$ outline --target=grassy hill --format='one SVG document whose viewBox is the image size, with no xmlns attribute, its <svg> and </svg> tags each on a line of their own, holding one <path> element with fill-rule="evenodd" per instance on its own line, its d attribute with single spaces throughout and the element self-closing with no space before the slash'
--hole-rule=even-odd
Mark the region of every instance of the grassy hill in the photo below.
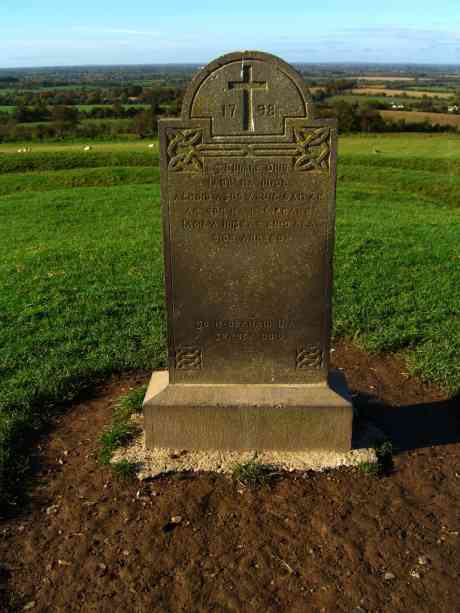
<svg viewBox="0 0 460 613">
<path fill-rule="evenodd" d="M 0 387 L 0 487 L 8 491 L 21 476 L 21 467 L 34 434 L 60 406 L 112 372 L 139 368 L 152 369 L 164 366 L 166 357 L 158 157 L 145 143 L 99 144 L 90 152 L 83 152 L 81 145 L 35 146 L 30 154 L 18 154 L 13 146 L 0 146 L 0 212 L 2 235 L 0 246 Z M 369 351 L 402 353 L 411 371 L 453 390 L 460 390 L 460 249 L 460 138 L 423 135 L 342 137 L 339 157 L 334 302 L 334 335 L 351 338 Z"/>
</svg>

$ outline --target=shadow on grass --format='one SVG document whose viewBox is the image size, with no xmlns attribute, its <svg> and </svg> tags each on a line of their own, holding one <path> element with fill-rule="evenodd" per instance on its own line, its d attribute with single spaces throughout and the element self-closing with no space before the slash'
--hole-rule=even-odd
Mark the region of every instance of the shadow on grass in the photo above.
<svg viewBox="0 0 460 613">
<path fill-rule="evenodd" d="M 0 474 L 0 520 L 5 520 L 21 516 L 28 513 L 33 502 L 31 496 L 37 485 L 37 477 L 47 465 L 44 459 L 43 448 L 63 419 L 71 418 L 72 412 L 75 406 L 98 397 L 102 392 L 102 387 L 114 377 L 135 375 L 143 378 L 149 376 L 150 372 L 142 369 L 113 372 L 111 376 L 93 375 L 92 380 L 83 380 L 79 382 L 73 397 L 62 401 L 53 403 L 47 399 L 41 401 L 37 399 L 35 406 L 44 406 L 40 420 L 34 423 L 33 427 L 24 428 L 16 438 L 11 446 L 11 453 Z"/>
<path fill-rule="evenodd" d="M 353 404 L 358 410 L 359 416 L 370 421 L 383 431 L 391 441 L 396 452 L 405 451 L 421 448 L 458 443 L 460 442 L 460 394 L 446 400 L 410 405 L 392 406 L 379 402 L 376 398 L 366 394 L 360 393 L 353 397 Z"/>
</svg>

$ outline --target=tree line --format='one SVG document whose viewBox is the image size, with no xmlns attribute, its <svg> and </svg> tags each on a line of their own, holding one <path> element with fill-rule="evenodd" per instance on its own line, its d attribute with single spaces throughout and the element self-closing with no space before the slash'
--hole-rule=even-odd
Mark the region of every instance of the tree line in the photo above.
<svg viewBox="0 0 460 613">
<path fill-rule="evenodd" d="M 162 115 L 178 116 L 182 103 L 183 91 L 181 87 L 160 87 L 156 89 L 135 85 L 124 87 L 115 87 L 108 90 L 103 89 L 30 92 L 26 95 L 16 93 L 0 94 L 0 106 L 7 101 L 15 101 L 15 112 L 0 111 L 0 142 L 37 141 L 72 139 L 104 140 L 122 138 L 151 138 L 157 134 L 157 121 Z M 411 122 L 406 119 L 396 121 L 383 118 L 379 112 L 382 108 L 381 102 L 369 101 L 365 104 L 352 103 L 342 100 L 331 101 L 330 97 L 345 93 L 356 85 L 353 81 L 346 79 L 337 79 L 329 82 L 324 89 L 313 94 L 320 117 L 337 116 L 340 133 L 413 131 L 434 132 L 456 131 L 456 127 L 433 125 L 429 122 Z M 430 98 L 421 100 L 422 105 L 430 102 Z M 431 110 L 428 105 L 422 110 Z M 83 109 L 78 106 L 89 105 Z"/>
</svg>

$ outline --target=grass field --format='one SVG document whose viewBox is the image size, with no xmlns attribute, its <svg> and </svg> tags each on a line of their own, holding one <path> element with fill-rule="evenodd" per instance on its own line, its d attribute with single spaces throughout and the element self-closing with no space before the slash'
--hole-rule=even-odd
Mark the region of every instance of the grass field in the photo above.
<svg viewBox="0 0 460 613">
<path fill-rule="evenodd" d="M 87 105 L 83 104 L 81 105 L 77 105 L 78 110 L 87 112 L 96 109 L 112 108 L 113 105 L 109 104 L 107 105 L 99 104 Z M 134 108 L 139 109 L 146 109 L 150 108 L 150 104 L 122 104 L 123 108 L 126 109 Z"/>
<path fill-rule="evenodd" d="M 339 137 L 339 150 L 341 154 L 372 154 L 376 148 L 391 156 L 399 156 L 415 158 L 437 158 L 452 157 L 460 160 L 460 136 L 449 134 L 392 134 L 361 134 Z M 0 143 L 0 153 L 10 154 L 16 157 L 25 155 L 17 153 L 17 149 L 26 146 L 31 146 L 33 154 L 38 153 L 52 153 L 81 152 L 88 140 L 76 142 L 50 143 Z M 155 144 L 154 151 L 158 151 L 158 140 L 141 140 L 137 139 L 130 141 L 111 141 L 91 143 L 93 153 L 103 152 L 108 153 L 139 151 L 150 151 L 149 144 Z M 2 171 L 1 164 L 2 158 L 0 154 L 0 172 Z"/>
<path fill-rule="evenodd" d="M 362 155 L 367 156 L 377 150 L 381 151 L 384 157 L 401 158 L 405 159 L 410 158 L 410 164 L 416 165 L 415 160 L 426 159 L 429 166 L 435 166 L 435 161 L 443 158 L 454 162 L 453 171 L 458 175 L 458 164 L 460 160 L 460 135 L 442 134 L 393 134 L 374 135 L 362 134 L 339 138 L 339 165 L 341 154 L 346 158 L 350 155 Z M 381 162 L 375 161 L 376 166 Z M 396 160 L 394 166 L 399 165 Z"/>
<path fill-rule="evenodd" d="M 385 110 L 380 112 L 385 119 L 397 121 L 403 119 L 409 122 L 423 122 L 427 121 L 433 125 L 447 125 L 455 127 L 460 127 L 460 115 L 457 114 L 420 112 L 412 111 L 399 111 Z"/>
<path fill-rule="evenodd" d="M 81 153 L 81 145 L 45 145 L 22 157 L 6 145 L 0 150 L 0 207 L 2 238 L 0 245 L 0 389 L 0 474 L 5 488 L 21 476 L 21 461 L 27 453 L 30 437 L 62 403 L 111 373 L 134 368 L 153 369 L 164 365 L 166 353 L 157 154 L 152 156 L 146 149 L 146 143 L 105 143 L 89 154 Z M 401 352 L 413 372 L 454 390 L 460 390 L 460 251 L 460 136 L 409 135 L 342 137 L 339 148 L 334 326 L 335 335 L 349 337 L 370 351 Z M 19 159 L 24 167 L 13 172 L 4 171 Z"/>
<path fill-rule="evenodd" d="M 428 97 L 448 99 L 454 95 L 454 91 L 450 93 L 438 91 L 433 92 L 411 89 L 409 92 L 408 90 L 394 89 L 383 87 L 364 87 L 360 88 L 352 89 L 352 93 L 370 95 L 381 95 L 385 92 L 386 97 L 401 96 L 408 96 L 412 98 L 419 98 Z"/>
<path fill-rule="evenodd" d="M 351 80 L 383 82 L 383 81 L 406 82 L 410 82 L 415 80 L 415 77 L 400 77 L 396 75 L 369 76 L 362 76 L 359 75 L 355 76 L 345 77 Z"/>
<path fill-rule="evenodd" d="M 395 103 L 396 104 L 404 104 L 406 105 L 417 101 L 417 99 L 408 97 L 404 98 L 391 96 L 386 97 L 382 95 L 368 95 L 355 93 L 353 94 L 345 94 L 333 96 L 328 99 L 328 103 L 334 104 L 333 103 L 341 101 L 349 103 L 357 103 L 361 105 L 366 105 L 370 103 L 389 104 Z M 360 90 L 353 90 L 356 92 Z"/>
<path fill-rule="evenodd" d="M 68 141 L 61 143 L 32 143 L 26 142 L 4 143 L 0 143 L 0 154 L 5 153 L 16 154 L 18 149 L 27 146 L 31 148 L 33 153 L 55 153 L 78 152 L 82 151 L 84 146 L 91 144 L 93 152 L 143 151 L 150 150 L 149 145 L 154 144 L 154 151 L 158 151 L 158 142 L 156 139 L 150 140 L 134 140 L 118 142 L 100 142 L 92 143 L 87 140 L 74 142 Z"/>
<path fill-rule="evenodd" d="M 89 112 L 95 109 L 103 109 L 112 108 L 113 105 L 109 104 L 91 104 L 93 105 L 85 104 L 80 105 L 76 105 L 79 111 Z M 138 109 L 148 109 L 150 105 L 146 104 L 125 104 L 121 106 L 125 109 L 135 108 Z M 7 112 L 13 114 L 16 108 L 15 106 L 4 106 L 0 105 L 0 112 Z"/>
</svg>

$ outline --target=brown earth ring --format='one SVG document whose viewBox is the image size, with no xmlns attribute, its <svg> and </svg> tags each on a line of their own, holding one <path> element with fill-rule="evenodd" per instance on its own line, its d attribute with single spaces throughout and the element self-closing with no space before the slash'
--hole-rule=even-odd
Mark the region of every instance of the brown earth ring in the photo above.
<svg viewBox="0 0 460 613">
<path fill-rule="evenodd" d="M 97 464 L 98 436 L 109 422 L 116 398 L 148 380 L 148 372 L 112 378 L 93 399 L 76 403 L 54 425 L 52 432 L 36 451 L 39 464 L 29 505 L 0 525 L 0 610 L 63 611 L 274 611 L 348 612 L 354 609 L 373 612 L 428 611 L 457 612 L 460 599 L 460 514 L 460 423 L 457 399 L 448 399 L 443 392 L 408 375 L 403 362 L 392 356 L 371 356 L 346 343 L 335 344 L 334 367 L 343 368 L 361 414 L 384 427 L 398 448 L 392 473 L 379 479 L 366 476 L 357 469 L 340 469 L 330 473 L 289 473 L 269 488 L 244 488 L 225 477 L 211 474 L 166 476 L 140 484 L 137 480 L 121 481 Z"/>
</svg>

